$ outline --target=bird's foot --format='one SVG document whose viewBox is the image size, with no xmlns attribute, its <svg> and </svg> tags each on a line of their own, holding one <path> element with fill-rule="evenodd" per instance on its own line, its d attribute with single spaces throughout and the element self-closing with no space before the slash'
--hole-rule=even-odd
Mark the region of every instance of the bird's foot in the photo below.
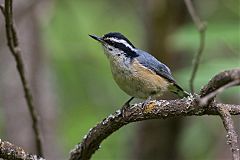
<svg viewBox="0 0 240 160">
<path fill-rule="evenodd" d="M 142 104 L 143 111 L 144 110 L 145 110 L 147 105 L 151 100 L 152 99 L 150 95 Z"/>
<path fill-rule="evenodd" d="M 123 117 L 125 116 L 125 113 L 130 106 L 130 104 L 129 104 L 134 98 L 135 97 L 131 97 L 127 102 L 125 102 L 121 109 Z"/>
</svg>

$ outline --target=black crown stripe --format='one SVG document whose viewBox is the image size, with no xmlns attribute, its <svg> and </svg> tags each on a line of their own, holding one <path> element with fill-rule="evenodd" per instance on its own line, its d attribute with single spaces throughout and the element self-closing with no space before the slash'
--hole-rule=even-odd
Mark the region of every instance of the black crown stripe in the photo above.
<svg viewBox="0 0 240 160">
<path fill-rule="evenodd" d="M 115 38 L 119 40 L 125 40 L 128 44 L 134 48 L 136 47 L 125 37 L 125 36 L 118 32 L 111 32 L 109 33 L 104 35 L 103 38 L 103 39 L 110 38 Z"/>
</svg>

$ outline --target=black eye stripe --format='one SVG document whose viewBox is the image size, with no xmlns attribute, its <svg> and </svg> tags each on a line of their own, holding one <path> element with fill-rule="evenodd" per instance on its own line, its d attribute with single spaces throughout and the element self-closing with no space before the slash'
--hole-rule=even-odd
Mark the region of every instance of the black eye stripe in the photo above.
<svg viewBox="0 0 240 160">
<path fill-rule="evenodd" d="M 107 39 L 103 41 L 107 42 L 106 43 L 112 46 L 114 46 L 114 42 L 108 39 Z"/>
<path fill-rule="evenodd" d="M 138 57 L 138 54 L 130 48 L 125 45 L 122 43 L 117 42 L 109 40 L 110 39 L 103 40 L 106 42 L 106 43 L 124 52 L 127 58 L 128 57 Z"/>
</svg>

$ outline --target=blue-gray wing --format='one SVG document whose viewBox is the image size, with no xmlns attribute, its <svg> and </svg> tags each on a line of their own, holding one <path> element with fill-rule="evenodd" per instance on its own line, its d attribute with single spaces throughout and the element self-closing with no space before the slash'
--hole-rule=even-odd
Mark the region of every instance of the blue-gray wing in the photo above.
<svg viewBox="0 0 240 160">
<path fill-rule="evenodd" d="M 149 68 L 158 74 L 158 75 L 163 77 L 167 79 L 169 82 L 176 83 L 176 82 L 172 76 L 171 73 L 170 69 L 164 64 L 160 62 L 154 57 L 146 52 L 141 50 L 137 50 L 137 51 L 139 55 L 140 56 L 136 57 L 139 62 L 139 63 L 148 68 Z"/>
</svg>

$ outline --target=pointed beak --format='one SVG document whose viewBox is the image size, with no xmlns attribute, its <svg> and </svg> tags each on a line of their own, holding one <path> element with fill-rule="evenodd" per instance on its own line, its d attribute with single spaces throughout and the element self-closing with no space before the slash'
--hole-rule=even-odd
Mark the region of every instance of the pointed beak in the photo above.
<svg viewBox="0 0 240 160">
<path fill-rule="evenodd" d="M 99 37 L 95 35 L 89 35 L 90 37 L 100 42 L 104 42 L 103 41 L 102 37 Z"/>
</svg>

